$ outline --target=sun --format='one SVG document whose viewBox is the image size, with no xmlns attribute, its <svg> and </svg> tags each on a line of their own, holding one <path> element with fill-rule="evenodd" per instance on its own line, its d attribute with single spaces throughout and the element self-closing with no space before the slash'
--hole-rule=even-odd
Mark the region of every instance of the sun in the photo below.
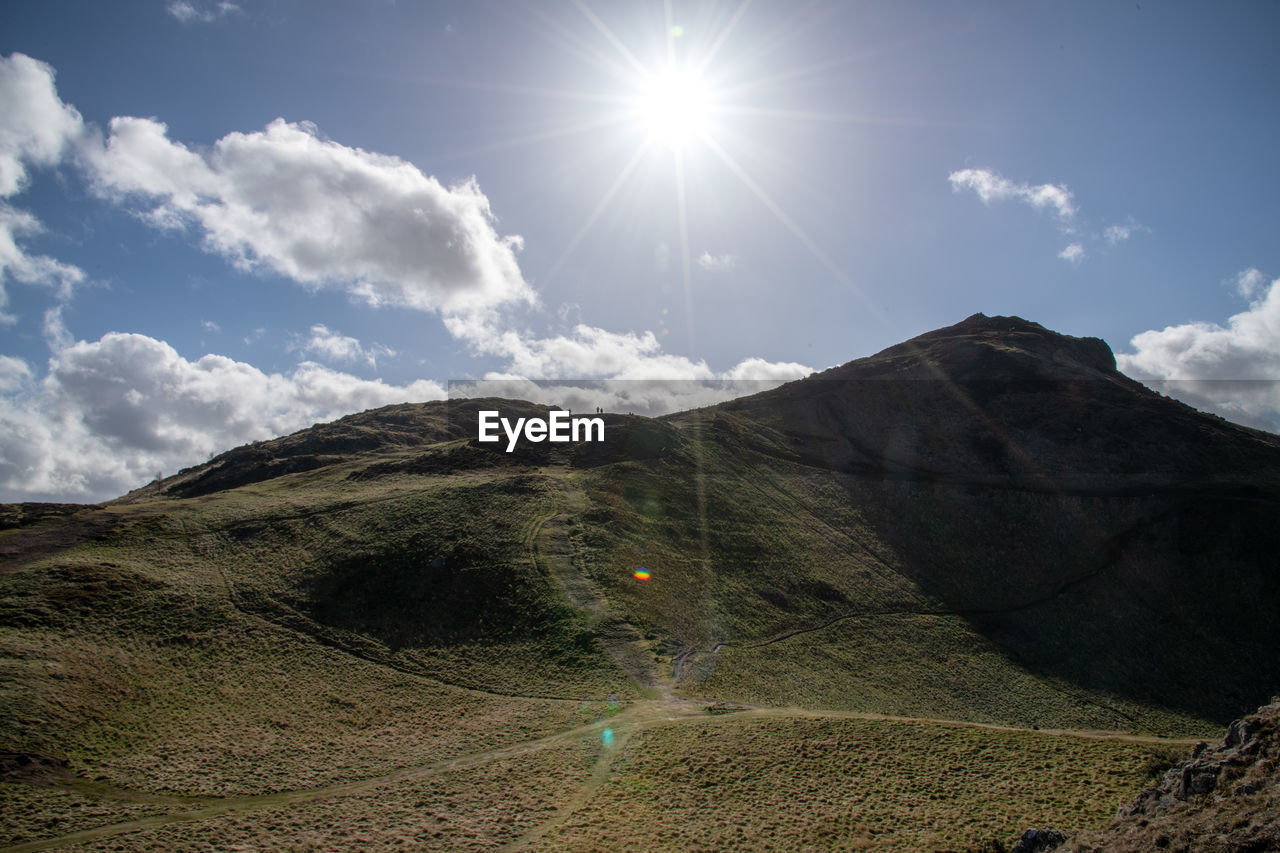
<svg viewBox="0 0 1280 853">
<path fill-rule="evenodd" d="M 635 119 L 648 134 L 651 142 L 680 150 L 690 143 L 706 136 L 710 129 L 712 94 L 710 88 L 697 72 L 691 69 L 669 66 L 647 74 L 641 81 L 635 104 Z"/>
</svg>

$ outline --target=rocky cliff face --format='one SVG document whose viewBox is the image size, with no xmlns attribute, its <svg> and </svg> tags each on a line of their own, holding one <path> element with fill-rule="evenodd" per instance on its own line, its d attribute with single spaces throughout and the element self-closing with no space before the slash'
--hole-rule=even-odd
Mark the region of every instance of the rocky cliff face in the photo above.
<svg viewBox="0 0 1280 853">
<path fill-rule="evenodd" d="M 1191 853 L 1238 853 L 1280 850 L 1280 696 L 1270 704 L 1231 724 L 1224 739 L 1218 745 L 1199 744 L 1189 760 L 1167 771 L 1159 783 L 1141 792 L 1134 802 L 1121 808 L 1111 827 L 1104 832 L 1078 835 L 1063 849 L 1080 852 L 1167 850 Z"/>
</svg>

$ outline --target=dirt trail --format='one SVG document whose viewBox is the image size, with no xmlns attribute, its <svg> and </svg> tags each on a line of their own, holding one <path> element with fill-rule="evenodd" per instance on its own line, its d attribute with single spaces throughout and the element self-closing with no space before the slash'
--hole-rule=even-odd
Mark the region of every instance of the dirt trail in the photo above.
<svg viewBox="0 0 1280 853">
<path fill-rule="evenodd" d="M 497 760 L 516 757 L 581 737 L 596 734 L 601 727 L 597 724 L 588 724 L 538 739 L 472 754 L 402 769 L 374 777 L 321 787 L 260 795 L 204 800 L 195 808 L 137 819 L 80 831 L 56 838 L 28 842 L 3 849 L 5 853 L 18 853 L 41 850 L 83 843 L 133 831 L 175 823 L 199 821 L 227 814 L 254 811 L 309 802 L 321 799 L 359 794 L 380 787 L 448 772 L 466 769 Z M 135 799 L 135 793 L 120 791 L 120 799 Z"/>
<path fill-rule="evenodd" d="M 590 629 L 608 655 L 637 685 L 645 695 L 672 700 L 672 680 L 660 673 L 655 663 L 651 646 L 633 626 L 611 608 L 608 601 L 596 585 L 583 571 L 570 533 L 574 519 L 586 509 L 586 498 L 567 472 L 555 471 L 564 490 L 565 511 L 543 518 L 527 539 L 533 560 L 557 581 L 569 603 L 587 616 Z"/>
<path fill-rule="evenodd" d="M 589 778 L 547 820 L 502 847 L 513 851 L 531 846 L 563 824 L 611 778 L 614 763 L 630 737 L 650 727 L 675 724 L 726 724 L 741 718 L 806 719 L 842 719 L 964 727 L 1031 734 L 1044 737 L 1073 737 L 1138 743 L 1192 745 L 1198 738 L 1166 738 L 1115 732 L 1060 729 L 1034 729 L 990 723 L 934 718 L 916 718 L 848 711 L 789 708 L 750 708 L 714 715 L 708 713 L 708 700 L 639 700 L 609 720 L 576 727 L 538 739 L 404 769 L 369 778 L 315 788 L 252 796 L 202 800 L 193 808 L 103 826 L 5 848 L 3 853 L 22 853 L 63 847 L 168 824 L 200 821 L 234 813 L 242 813 L 359 794 L 381 787 L 442 773 L 472 768 L 492 761 L 513 758 L 584 736 L 598 738 L 606 725 L 614 731 L 614 744 L 599 757 Z M 119 791 L 119 799 L 137 800 L 137 792 Z"/>
<path fill-rule="evenodd" d="M 677 724 L 731 724 L 731 719 L 842 719 L 966 727 L 1032 734 L 1045 737 L 1074 737 L 1144 743 L 1193 744 L 1196 738 L 1165 738 L 1116 732 L 1025 728 L 998 724 L 936 718 L 914 718 L 852 711 L 741 707 L 727 713 L 709 714 L 714 699 L 691 700 L 673 696 L 673 680 L 658 670 L 650 646 L 632 625 L 610 608 L 609 602 L 582 568 L 571 534 L 575 519 L 586 509 L 586 498 L 566 471 L 552 470 L 564 492 L 563 509 L 533 522 L 526 531 L 525 544 L 532 559 L 556 580 L 571 605 L 587 615 L 592 630 L 606 652 L 648 697 L 633 703 L 608 720 L 575 727 L 542 738 L 408 768 L 373 777 L 316 788 L 223 799 L 205 798 L 193 800 L 187 808 L 6 847 L 4 853 L 53 849 L 175 823 L 195 822 L 231 814 L 278 808 L 324 799 L 358 795 L 370 790 L 436 774 L 468 769 L 493 761 L 514 758 L 582 737 L 600 738 L 606 726 L 613 731 L 612 745 L 604 747 L 588 778 L 546 820 L 504 845 L 502 850 L 520 850 L 533 846 L 565 824 L 613 777 L 614 765 L 630 738 L 650 727 Z M 103 796 L 136 801 L 139 791 L 100 791 Z M 796 632 L 767 641 L 779 642 Z"/>
<path fill-rule="evenodd" d="M 593 768 L 591 775 L 552 816 L 502 847 L 500 851 L 511 851 L 522 850 L 538 842 L 550 832 L 566 823 L 612 776 L 613 763 L 635 730 L 631 725 L 614 719 L 609 729 L 613 736 L 612 742 L 604 747 Z"/>
</svg>

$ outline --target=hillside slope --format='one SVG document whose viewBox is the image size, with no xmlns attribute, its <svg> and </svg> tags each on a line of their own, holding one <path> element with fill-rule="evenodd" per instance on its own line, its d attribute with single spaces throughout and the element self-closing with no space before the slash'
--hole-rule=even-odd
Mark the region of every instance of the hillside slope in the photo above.
<svg viewBox="0 0 1280 853">
<path fill-rule="evenodd" d="M 0 515 L 0 748 L 14 757 L 0 808 L 14 816 L 8 839 L 134 832 L 148 815 L 183 823 L 187 810 L 256 811 L 338 794 L 378 801 L 369 788 L 477 773 L 487 781 L 446 787 L 459 806 L 441 811 L 440 844 L 481 847 L 559 837 L 596 791 L 623 801 L 637 791 L 615 783 L 622 766 L 680 775 L 644 744 L 695 743 L 673 735 L 623 737 L 724 712 L 765 715 L 753 732 L 790 732 L 792 719 L 822 713 L 834 744 L 856 722 L 864 745 L 883 716 L 1038 730 L 1089 730 L 1183 737 L 1210 733 L 1280 685 L 1280 642 L 1270 624 L 1280 604 L 1280 439 L 1193 411 L 1120 375 L 1104 342 L 1061 336 L 1020 319 L 976 316 L 883 352 L 753 397 L 655 419 L 607 414 L 604 444 L 524 444 L 513 453 L 475 440 L 477 410 L 545 416 L 546 406 L 495 399 L 394 405 L 234 450 L 101 506 L 6 506 Z M 1028 784 L 1008 797 L 1036 798 L 1035 772 L 1051 772 L 1051 757 L 1023 767 L 1013 738 L 997 733 L 970 752 L 966 735 L 949 759 L 961 771 L 1005 755 Z M 1139 746 L 1094 751 L 1087 740 L 1071 753 L 1120 762 L 1105 794 L 1135 792 L 1142 779 Z M 942 838 L 949 845 L 1019 828 L 1014 816 L 1042 814 L 1029 798 Z M 513 773 L 530 787 L 481 820 L 472 801 Z M 1110 810 L 1081 787 L 1055 807 Z M 835 816 L 831 832 L 851 843 L 871 829 Z M 750 735 L 761 755 L 787 754 L 789 746 Z M 816 755 L 814 761 L 839 778 L 848 759 Z M 499 764 L 537 753 L 521 769 L 497 772 Z M 240 843 L 232 822 L 219 842 Z M 156 849 L 178 842 L 159 832 Z"/>
</svg>

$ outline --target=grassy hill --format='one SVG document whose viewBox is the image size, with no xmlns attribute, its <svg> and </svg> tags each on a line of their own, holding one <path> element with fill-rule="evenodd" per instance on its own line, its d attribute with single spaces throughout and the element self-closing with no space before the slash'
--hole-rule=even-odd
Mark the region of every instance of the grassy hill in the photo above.
<svg viewBox="0 0 1280 853">
<path fill-rule="evenodd" d="M 440 848 L 616 849 L 629 837 L 662 848 L 958 849 L 1016 836 L 1033 820 L 1080 828 L 1099 822 L 1190 742 L 1265 700 L 1280 681 L 1280 643 L 1270 625 L 1280 599 L 1274 563 L 1280 528 L 1280 439 L 1200 414 L 1123 378 L 1102 341 L 1062 337 L 1024 320 L 980 316 L 778 390 L 660 419 L 608 414 L 604 444 L 523 444 L 514 454 L 473 440 L 478 409 L 525 417 L 548 409 L 519 401 L 473 400 L 386 407 L 232 451 L 103 506 L 18 505 L 0 511 L 0 727 L 2 843 L 21 849 L 222 849 L 239 843 L 293 849 Z"/>
</svg>

